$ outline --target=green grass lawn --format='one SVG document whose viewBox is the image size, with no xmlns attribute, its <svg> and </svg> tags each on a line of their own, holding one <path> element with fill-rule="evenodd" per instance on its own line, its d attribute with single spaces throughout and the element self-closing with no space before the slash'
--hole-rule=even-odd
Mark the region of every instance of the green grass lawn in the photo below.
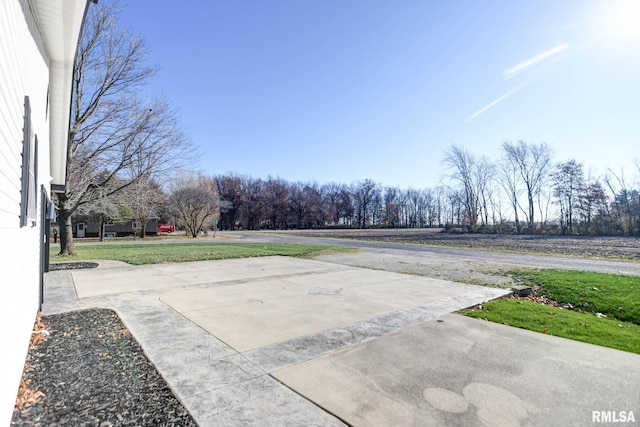
<svg viewBox="0 0 640 427">
<path fill-rule="evenodd" d="M 524 270 L 511 272 L 511 276 L 528 285 L 540 287 L 539 294 L 544 295 L 554 300 L 571 304 L 577 309 L 592 313 L 602 313 L 620 320 L 627 321 L 640 325 L 640 277 L 577 271 L 551 270 Z"/>
<path fill-rule="evenodd" d="M 574 310 L 568 310 L 540 304 L 530 301 L 511 298 L 492 301 L 482 305 L 482 309 L 476 308 L 462 312 L 468 316 L 553 335 L 640 354 L 640 277 L 636 277 L 586 272 L 557 270 L 523 270 L 509 273 L 524 283 L 539 288 L 538 293 L 559 302 L 573 304 Z M 607 316 L 598 318 L 597 312 Z"/>
<path fill-rule="evenodd" d="M 135 265 L 178 262 L 269 256 L 277 255 L 299 257 L 306 257 L 326 253 L 353 251 L 353 249 L 340 246 L 300 244 L 250 243 L 188 243 L 136 244 L 119 244 L 76 246 L 77 257 L 57 257 L 58 248 L 51 248 L 50 258 L 51 262 L 60 262 L 94 260 L 116 260 Z"/>
</svg>

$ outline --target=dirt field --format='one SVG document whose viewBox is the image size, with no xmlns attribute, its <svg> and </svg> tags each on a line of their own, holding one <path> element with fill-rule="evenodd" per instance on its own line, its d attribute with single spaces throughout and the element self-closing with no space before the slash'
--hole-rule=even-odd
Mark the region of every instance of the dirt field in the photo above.
<svg viewBox="0 0 640 427">
<path fill-rule="evenodd" d="M 572 255 L 605 258 L 616 258 L 628 260 L 640 260 L 640 239 L 633 237 L 604 237 L 517 235 L 472 234 L 457 234 L 443 233 L 433 229 L 371 229 L 369 230 L 316 230 L 296 231 L 290 234 L 312 237 L 337 238 L 419 244 L 465 248 L 501 250 L 523 252 L 531 252 L 547 254 Z"/>
</svg>

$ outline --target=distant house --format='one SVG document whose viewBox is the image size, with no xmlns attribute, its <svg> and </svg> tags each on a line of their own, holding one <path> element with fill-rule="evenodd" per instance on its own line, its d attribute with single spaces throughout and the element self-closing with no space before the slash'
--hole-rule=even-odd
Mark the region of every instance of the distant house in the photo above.
<svg viewBox="0 0 640 427">
<path fill-rule="evenodd" d="M 72 72 L 81 28 L 89 0 L 3 0 L 0 4 L 0 256 L 2 260 L 2 275 L 0 293 L 0 341 L 2 345 L 2 356 L 0 366 L 0 425 L 9 425 L 36 315 L 42 300 L 43 280 L 47 258 L 47 226 L 54 215 L 51 201 L 51 193 L 62 189 L 65 182 L 67 142 L 71 96 Z"/>
<path fill-rule="evenodd" d="M 116 237 L 122 237 L 131 236 L 140 232 L 141 224 L 134 220 L 106 222 L 103 224 L 99 221 L 88 218 L 76 217 L 73 222 L 73 235 L 75 238 L 94 237 L 99 237 L 101 228 L 103 226 L 103 237 L 107 238 Z M 145 226 L 145 235 L 157 235 L 158 218 L 151 218 Z"/>
</svg>

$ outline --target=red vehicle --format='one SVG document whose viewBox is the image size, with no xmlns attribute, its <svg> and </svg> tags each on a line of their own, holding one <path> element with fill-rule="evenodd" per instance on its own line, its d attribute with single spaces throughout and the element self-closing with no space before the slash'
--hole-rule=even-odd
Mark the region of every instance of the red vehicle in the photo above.
<svg viewBox="0 0 640 427">
<path fill-rule="evenodd" d="M 176 231 L 175 226 L 176 225 L 170 224 L 158 224 L 157 227 L 157 232 L 160 233 L 171 233 Z"/>
</svg>

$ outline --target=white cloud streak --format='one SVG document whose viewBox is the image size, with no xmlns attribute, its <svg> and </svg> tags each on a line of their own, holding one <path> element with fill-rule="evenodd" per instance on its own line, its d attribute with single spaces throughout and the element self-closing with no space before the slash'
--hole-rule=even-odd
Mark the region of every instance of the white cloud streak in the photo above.
<svg viewBox="0 0 640 427">
<path fill-rule="evenodd" d="M 505 80 L 508 80 L 521 73 L 526 71 L 532 67 L 568 49 L 569 47 L 568 43 L 563 43 L 528 59 L 514 66 L 507 69 L 502 73 Z M 499 103 L 508 98 L 526 86 L 526 84 L 520 84 L 505 93 L 491 102 L 467 117 L 464 121 L 468 122 L 476 118 Z"/>
<path fill-rule="evenodd" d="M 564 43 L 535 56 L 524 61 L 514 66 L 509 68 L 503 72 L 504 79 L 507 80 L 519 74 L 529 68 L 539 63 L 544 60 L 560 53 L 568 49 L 570 45 Z"/>
<path fill-rule="evenodd" d="M 525 86 L 523 85 L 519 85 L 510 90 L 496 99 L 472 114 L 465 118 L 464 122 L 468 122 L 476 118 L 488 110 L 517 92 Z"/>
</svg>

